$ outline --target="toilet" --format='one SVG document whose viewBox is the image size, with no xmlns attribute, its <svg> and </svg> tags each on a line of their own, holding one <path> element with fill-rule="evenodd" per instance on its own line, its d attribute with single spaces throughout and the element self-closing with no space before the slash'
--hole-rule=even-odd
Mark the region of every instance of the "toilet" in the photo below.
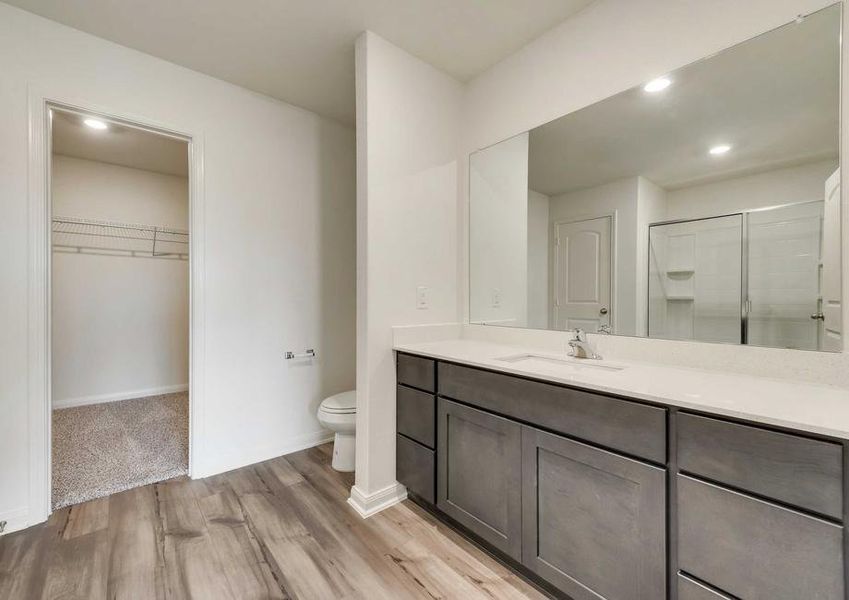
<svg viewBox="0 0 849 600">
<path fill-rule="evenodd" d="M 317 417 L 321 425 L 328 430 L 335 432 L 332 461 L 332 468 L 341 472 L 351 472 L 355 470 L 355 439 L 356 417 L 356 391 L 352 390 L 333 395 L 323 400 L 318 410 Z"/>
</svg>

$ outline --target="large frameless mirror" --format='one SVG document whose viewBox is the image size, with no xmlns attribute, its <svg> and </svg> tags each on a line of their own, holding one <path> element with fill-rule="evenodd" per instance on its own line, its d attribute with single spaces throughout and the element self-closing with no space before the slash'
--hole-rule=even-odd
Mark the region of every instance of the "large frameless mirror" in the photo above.
<svg viewBox="0 0 849 600">
<path fill-rule="evenodd" d="M 581 329 L 614 334 L 830 351 L 842 350 L 839 134 L 841 7 L 838 3 L 712 56 L 470 155 L 469 310 L 471 323 L 557 330 Z"/>
</svg>

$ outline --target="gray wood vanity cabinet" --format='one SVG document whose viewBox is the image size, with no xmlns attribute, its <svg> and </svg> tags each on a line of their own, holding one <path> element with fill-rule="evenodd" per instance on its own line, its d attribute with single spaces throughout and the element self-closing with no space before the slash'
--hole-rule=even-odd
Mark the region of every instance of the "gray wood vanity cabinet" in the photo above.
<svg viewBox="0 0 849 600">
<path fill-rule="evenodd" d="M 396 479 L 407 487 L 409 492 L 431 504 L 436 501 L 435 490 L 436 396 L 435 364 L 433 360 L 402 354 L 397 357 L 396 425 Z"/>
<path fill-rule="evenodd" d="M 679 473 L 676 478 L 678 565 L 680 569 L 738 598 L 769 598 L 774 600 L 808 598 L 844 598 L 843 447 L 839 444 L 683 412 L 676 415 Z"/>
<path fill-rule="evenodd" d="M 499 550 L 517 560 L 522 559 L 522 463 L 521 444 L 522 426 L 511 420 L 440 398 L 438 410 L 437 481 L 437 507 Z"/>
<path fill-rule="evenodd" d="M 842 446 L 837 444 L 687 413 L 679 413 L 677 417 L 678 445 L 678 467 L 683 471 L 747 491 L 838 520 L 842 519 L 843 507 Z"/>
<path fill-rule="evenodd" d="M 414 498 L 466 530 L 525 573 L 573 600 L 716 600 L 847 599 L 844 522 L 846 511 L 845 442 L 752 424 L 411 355 L 398 354 L 398 477 Z"/>
<path fill-rule="evenodd" d="M 666 470 L 527 426 L 522 426 L 523 526 L 522 563 L 534 572 L 577 600 L 661 598 L 665 597 L 666 561 Z"/>
<path fill-rule="evenodd" d="M 842 527 L 750 496 L 679 474 L 677 485 L 678 499 L 678 565 L 680 569 L 740 598 L 760 598 L 795 600 L 806 598 L 843 599 Z"/>
</svg>

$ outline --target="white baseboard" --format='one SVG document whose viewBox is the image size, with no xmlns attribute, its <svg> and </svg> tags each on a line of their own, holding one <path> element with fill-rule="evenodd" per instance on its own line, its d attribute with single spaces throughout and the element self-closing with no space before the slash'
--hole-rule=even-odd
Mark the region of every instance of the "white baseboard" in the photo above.
<svg viewBox="0 0 849 600">
<path fill-rule="evenodd" d="M 263 446 L 251 448 L 240 448 L 235 452 L 230 452 L 211 457 L 198 456 L 198 464 L 193 467 L 192 478 L 197 479 L 215 475 L 289 454 L 323 444 L 334 439 L 334 433 L 326 430 L 322 430 L 288 438 L 282 443 L 271 446 Z"/>
<path fill-rule="evenodd" d="M 401 484 L 396 482 L 388 486 L 371 494 L 364 494 L 356 485 L 352 487 L 350 496 L 347 503 L 352 506 L 363 519 L 367 518 L 400 502 L 407 498 L 407 489 Z"/>
<path fill-rule="evenodd" d="M 6 522 L 5 526 L 0 536 L 19 530 L 24 529 L 30 525 L 28 518 L 28 511 L 26 507 L 22 507 L 20 508 L 0 513 L 0 522 Z"/>
<path fill-rule="evenodd" d="M 53 401 L 52 405 L 53 409 L 60 409 L 87 405 L 105 403 L 124 400 L 188 391 L 189 385 L 186 383 L 138 390 L 88 396 L 62 399 Z"/>
</svg>

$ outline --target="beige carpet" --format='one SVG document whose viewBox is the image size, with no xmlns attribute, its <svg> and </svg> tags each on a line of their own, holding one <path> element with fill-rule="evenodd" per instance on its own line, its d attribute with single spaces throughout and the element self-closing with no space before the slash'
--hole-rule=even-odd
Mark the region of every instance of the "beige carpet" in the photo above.
<svg viewBox="0 0 849 600">
<path fill-rule="evenodd" d="M 188 463 L 188 393 L 184 392 L 94 405 L 54 410 L 52 420 L 52 501 L 54 509 L 185 474 Z"/>
</svg>

